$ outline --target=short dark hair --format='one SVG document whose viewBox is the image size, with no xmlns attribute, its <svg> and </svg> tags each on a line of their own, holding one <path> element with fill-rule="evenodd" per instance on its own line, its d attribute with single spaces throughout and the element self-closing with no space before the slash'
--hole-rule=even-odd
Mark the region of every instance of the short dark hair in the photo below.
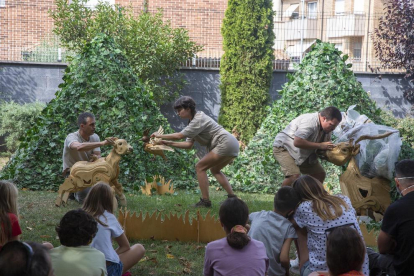
<svg viewBox="0 0 414 276">
<path fill-rule="evenodd" d="M 185 109 L 190 108 L 192 116 L 193 117 L 195 116 L 196 112 L 196 104 L 193 98 L 189 96 L 183 96 L 181 97 L 175 101 L 173 108 L 176 110 L 181 108 Z"/>
<path fill-rule="evenodd" d="M 47 276 L 52 268 L 51 259 L 50 261 L 49 253 L 45 246 L 42 245 L 38 243 L 32 242 L 28 242 L 28 244 L 32 247 L 34 254 L 31 261 L 30 270 L 31 271 L 30 276 Z"/>
<path fill-rule="evenodd" d="M 405 177 L 404 182 L 403 180 L 402 184 L 414 182 L 414 160 L 406 159 L 404 160 L 402 160 L 396 163 L 395 168 L 395 174 L 397 178 L 401 178 Z M 409 177 L 412 177 L 410 180 Z"/>
<path fill-rule="evenodd" d="M 333 106 L 329 106 L 320 111 L 320 114 L 323 118 L 324 117 L 329 121 L 335 119 L 337 119 L 339 123 L 340 122 L 342 121 L 342 115 L 339 109 Z"/>
<path fill-rule="evenodd" d="M 365 245 L 359 233 L 354 229 L 345 225 L 344 227 L 339 227 L 330 232 L 327 239 L 326 252 L 326 261 L 331 275 L 340 275 L 353 270 L 360 271 L 364 262 L 365 256 Z"/>
<path fill-rule="evenodd" d="M 85 112 L 83 113 L 78 116 L 78 118 L 77 123 L 79 128 L 81 124 L 86 124 L 87 122 L 87 118 L 90 118 L 95 119 L 95 118 L 94 114 L 93 114 L 89 112 Z"/>
<path fill-rule="evenodd" d="M 32 242 L 25 243 L 18 241 L 11 241 L 4 245 L 0 252 L 0 275 L 17 276 L 25 275 L 30 276 L 47 276 L 52 268 L 50 257 L 48 256 L 48 252 L 44 246 L 40 244 Z"/>
<path fill-rule="evenodd" d="M 81 209 L 73 210 L 66 213 L 63 217 L 60 222 L 56 227 L 56 231 L 59 237 L 61 244 L 65 246 L 71 247 L 84 246 L 89 244 L 95 236 L 98 230 L 96 221 L 92 216 Z"/>
<path fill-rule="evenodd" d="M 236 197 L 232 197 L 225 200 L 222 204 L 220 208 L 219 213 L 220 222 L 223 224 L 227 231 L 231 231 L 234 226 L 238 225 L 245 226 L 248 220 L 249 215 L 249 211 L 248 207 L 244 201 Z M 235 232 L 231 233 L 231 232 L 227 236 L 227 241 L 230 246 L 236 249 L 241 249 L 245 246 L 250 242 L 250 238 L 244 233 Z"/>
<path fill-rule="evenodd" d="M 285 186 L 285 187 L 280 188 L 275 195 L 274 200 L 274 208 L 276 211 L 285 212 L 289 212 L 295 209 L 299 203 L 300 201 L 299 197 L 296 192 L 293 188 L 289 186 Z"/>
</svg>

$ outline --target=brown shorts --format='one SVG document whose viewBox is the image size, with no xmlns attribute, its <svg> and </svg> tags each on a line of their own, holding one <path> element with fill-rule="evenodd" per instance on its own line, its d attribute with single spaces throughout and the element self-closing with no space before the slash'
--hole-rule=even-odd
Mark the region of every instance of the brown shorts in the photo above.
<svg viewBox="0 0 414 276">
<path fill-rule="evenodd" d="M 312 175 L 314 174 L 325 173 L 324 169 L 318 161 L 316 163 L 310 164 L 307 158 L 300 166 L 296 165 L 295 161 L 286 149 L 282 147 L 273 147 L 273 153 L 274 157 L 280 165 L 283 173 L 286 177 L 293 175 L 304 174 Z"/>
</svg>

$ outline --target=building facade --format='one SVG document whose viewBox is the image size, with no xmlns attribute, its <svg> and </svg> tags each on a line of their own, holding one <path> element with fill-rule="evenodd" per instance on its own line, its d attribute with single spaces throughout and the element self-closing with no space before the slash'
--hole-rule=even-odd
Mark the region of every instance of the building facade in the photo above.
<svg viewBox="0 0 414 276">
<path fill-rule="evenodd" d="M 275 59 L 285 64 L 299 62 L 303 56 L 317 39 L 335 44 L 337 48 L 349 55 L 354 71 L 369 71 L 370 66 L 375 67 L 380 65 L 375 57 L 371 35 L 383 12 L 383 0 L 273 0 L 275 31 Z M 49 16 L 48 11 L 56 8 L 53 0 L 0 0 L 0 61 L 26 61 L 57 62 L 62 61 L 62 54 L 65 49 L 60 49 L 58 39 L 52 33 L 53 21 Z M 187 29 L 192 40 L 204 46 L 204 50 L 198 54 L 198 58 L 220 58 L 223 53 L 223 46 L 221 32 L 222 23 L 227 5 L 227 0 L 101 0 L 109 3 L 132 7 L 135 15 L 145 10 L 153 13 L 161 10 L 165 20 L 170 22 L 173 27 L 179 27 Z M 99 0 L 89 0 L 86 5 L 93 9 Z M 206 67 L 220 66 L 216 63 L 206 63 Z M 190 61 L 189 66 L 196 64 Z M 288 69 L 284 66 L 278 69 Z"/>
</svg>

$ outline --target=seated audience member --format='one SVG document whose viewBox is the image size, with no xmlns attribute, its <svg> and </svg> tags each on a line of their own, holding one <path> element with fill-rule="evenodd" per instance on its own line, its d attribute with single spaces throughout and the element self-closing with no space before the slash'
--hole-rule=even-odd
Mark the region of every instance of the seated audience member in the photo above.
<svg viewBox="0 0 414 276">
<path fill-rule="evenodd" d="M 387 209 L 384 215 L 380 232 L 377 241 L 380 254 L 373 252 L 369 253 L 371 269 L 378 269 L 390 275 L 414 275 L 414 234 L 413 236 L 414 225 L 414 160 L 402 160 L 395 165 L 395 178 L 396 188 L 402 197 L 390 205 Z"/>
<path fill-rule="evenodd" d="M 32 242 L 11 241 L 4 245 L 0 252 L 0 275 L 9 276 L 52 276 L 54 275 L 49 254 L 45 247 L 39 244 Z"/>
<path fill-rule="evenodd" d="M 254 276 L 264 276 L 268 268 L 268 259 L 266 253 L 266 248 L 262 242 L 250 238 L 247 234 L 246 224 L 248 220 L 249 212 L 247 205 L 239 198 L 233 197 L 225 200 L 222 204 L 219 211 L 219 216 L 221 224 L 227 235 L 225 238 L 211 242 L 207 244 L 205 253 L 204 272 L 204 276 L 223 275 Z"/>
<path fill-rule="evenodd" d="M 354 228 L 345 226 L 343 227 L 337 227 L 328 233 L 326 247 L 326 261 L 329 269 L 329 273 L 323 272 L 313 272 L 309 276 L 327 275 L 333 276 L 364 275 L 362 272 L 362 267 L 365 257 L 365 245 L 358 232 Z"/>
<path fill-rule="evenodd" d="M 89 246 L 97 232 L 97 223 L 92 216 L 81 209 L 69 211 L 65 214 L 56 228 L 56 231 L 60 240 L 61 246 L 51 249 L 50 252 L 53 268 L 56 276 L 78 276 L 82 275 L 95 276 L 100 276 L 107 275 L 105 257 L 103 253 Z"/>
<path fill-rule="evenodd" d="M 110 186 L 103 182 L 99 182 L 91 188 L 85 200 L 82 208 L 89 214 L 94 217 L 98 224 L 98 232 L 90 245 L 105 254 L 108 276 L 120 276 L 124 274 L 131 274 L 127 271 L 138 263 L 145 253 L 145 248 L 140 244 L 136 244 L 131 246 L 121 226 L 113 213 L 114 192 Z M 115 250 L 112 245 L 112 240 L 113 238 L 119 247 Z"/>
<path fill-rule="evenodd" d="M 296 232 L 292 224 L 288 219 L 293 213 L 299 202 L 299 199 L 296 193 L 292 187 L 287 186 L 279 189 L 274 198 L 274 211 L 264 211 L 251 213 L 249 216 L 249 220 L 251 224 L 248 235 L 252 238 L 264 243 L 269 261 L 269 268 L 268 275 L 270 276 L 283 275 L 289 275 L 289 252 L 292 241 L 297 238 Z"/>
<path fill-rule="evenodd" d="M 301 275 L 307 276 L 313 272 L 320 271 L 327 271 L 328 267 L 326 261 L 326 236 L 330 230 L 339 226 L 346 226 L 355 227 L 362 239 L 362 234 L 356 217 L 356 213 L 348 197 L 341 195 L 330 195 L 318 180 L 308 175 L 300 176 L 292 185 L 297 194 L 301 202 L 295 212 L 292 222 L 297 228 L 299 253 L 299 257 L 301 266 Z M 368 257 L 365 253 L 365 260 L 363 266 L 363 273 L 367 276 L 369 272 L 368 263 Z"/>
<path fill-rule="evenodd" d="M 19 236 L 22 232 L 18 221 L 17 202 L 18 191 L 16 187 L 13 183 L 5 181 L 0 181 L 0 225 L 1 223 L 0 232 L 0 249 L 5 244 L 10 241 L 19 240 Z"/>
</svg>

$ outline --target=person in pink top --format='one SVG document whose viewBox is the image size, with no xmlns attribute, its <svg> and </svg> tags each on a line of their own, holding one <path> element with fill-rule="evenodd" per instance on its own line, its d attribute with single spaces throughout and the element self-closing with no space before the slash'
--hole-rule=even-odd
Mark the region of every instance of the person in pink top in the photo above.
<svg viewBox="0 0 414 276">
<path fill-rule="evenodd" d="M 19 240 L 19 237 L 22 232 L 18 220 L 17 203 L 17 199 L 18 191 L 14 184 L 10 182 L 4 181 L 0 181 L 0 221 L 1 225 L 0 232 L 0 250 L 7 242 L 12 241 Z"/>
<path fill-rule="evenodd" d="M 247 205 L 240 199 L 235 197 L 226 199 L 221 206 L 219 212 L 220 221 L 223 228 L 227 235 L 225 238 L 211 242 L 206 246 L 204 268 L 204 276 L 234 275 L 243 276 L 265 276 L 269 265 L 269 261 L 266 252 L 266 248 L 262 242 L 252 239 L 247 234 L 247 230 L 245 226 L 248 220 L 249 212 Z"/>
</svg>

